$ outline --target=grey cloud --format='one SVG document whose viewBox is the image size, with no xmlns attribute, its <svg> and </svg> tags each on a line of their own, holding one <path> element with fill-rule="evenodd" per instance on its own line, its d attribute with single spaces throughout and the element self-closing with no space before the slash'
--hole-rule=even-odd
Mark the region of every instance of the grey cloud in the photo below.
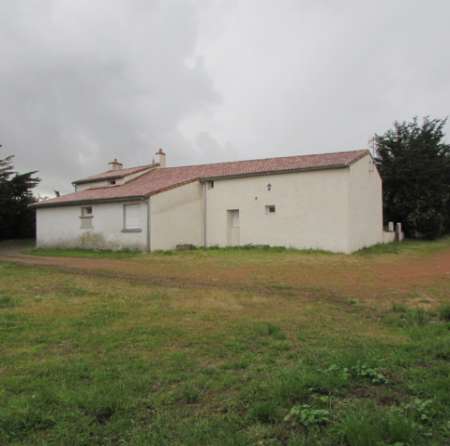
<svg viewBox="0 0 450 446">
<path fill-rule="evenodd" d="M 233 144 L 243 152 L 270 155 L 324 151 L 365 146 L 372 135 L 389 127 L 393 120 L 408 119 L 415 115 L 446 116 L 450 100 L 450 63 L 444 55 L 445 42 L 450 41 L 450 30 L 446 24 L 450 11 L 450 4 L 445 1 L 422 2 L 414 0 L 365 2 L 350 0 L 340 2 L 289 0 L 278 2 L 261 0 L 241 2 L 233 13 L 223 34 L 213 44 L 203 43 L 202 51 L 206 54 L 207 68 L 224 100 L 214 118 L 222 127 L 217 127 L 216 138 L 232 138 Z"/>
<path fill-rule="evenodd" d="M 38 3 L 18 2 L 11 9 L 6 3 L 1 6 L 3 20 L 0 29 L 0 47 L 5 48 L 2 65 L 0 101 L 3 107 L 0 129 L 2 143 L 15 154 L 19 166 L 39 169 L 44 181 L 42 187 L 50 190 L 55 187 L 70 191 L 70 180 L 104 168 L 107 160 L 116 156 L 128 164 L 149 162 L 155 150 L 161 145 L 169 147 L 173 159 L 184 158 L 183 151 L 189 151 L 190 145 L 176 128 L 184 117 L 207 108 L 220 100 L 204 68 L 194 59 L 187 63 L 194 51 L 197 37 L 197 16 L 193 3 L 182 1 L 169 3 L 162 1 L 145 2 L 105 1 L 91 2 L 51 2 L 43 9 Z"/>
<path fill-rule="evenodd" d="M 450 14 L 448 1 L 382 0 L 376 2 L 315 0 L 210 0 L 134 0 L 18 0 L 0 5 L 0 104 L 0 143 L 17 156 L 17 167 L 24 169 L 39 169 L 44 181 L 42 190 L 70 190 L 70 180 L 99 171 L 115 156 L 129 165 L 148 162 L 158 147 L 166 148 L 169 165 L 358 148 L 365 146 L 373 133 L 383 131 L 396 119 L 408 119 L 415 115 L 447 116 L 450 99 L 450 63 L 445 56 L 445 45 L 450 39 L 447 18 Z"/>
</svg>

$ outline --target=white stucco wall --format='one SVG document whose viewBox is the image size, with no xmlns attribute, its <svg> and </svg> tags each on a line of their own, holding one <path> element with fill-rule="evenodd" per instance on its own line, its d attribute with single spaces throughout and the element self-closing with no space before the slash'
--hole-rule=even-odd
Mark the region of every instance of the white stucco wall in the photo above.
<svg viewBox="0 0 450 446">
<path fill-rule="evenodd" d="M 80 191 L 82 191 L 93 188 L 107 187 L 112 185 L 107 180 L 103 180 L 101 181 L 95 181 L 87 183 L 80 184 L 75 186 L 75 190 L 79 192 Z M 118 181 L 120 180 L 116 180 L 119 185 Z"/>
<path fill-rule="evenodd" d="M 292 247 L 302 249 L 322 249 L 337 252 L 351 252 L 383 241 L 381 182 L 377 169 L 370 166 L 371 156 L 366 156 L 348 168 L 229 179 L 215 180 L 213 189 L 196 181 L 152 196 L 148 202 L 150 210 L 150 246 L 152 250 L 173 249 L 182 244 L 204 245 L 206 232 L 206 246 L 227 246 L 231 240 L 230 235 L 242 245 L 253 244 Z M 37 246 L 76 246 L 115 249 L 147 249 L 147 203 L 142 201 L 139 209 L 142 232 L 123 232 L 123 203 L 93 204 L 93 229 L 81 229 L 81 206 L 69 206 L 37 209 Z M 239 229 L 230 229 L 230 210 L 239 210 Z M 276 207 L 276 213 L 266 213 L 268 204 Z M 207 224 L 204 231 L 205 215 Z"/>
<path fill-rule="evenodd" d="M 384 241 L 383 232 L 382 197 L 382 181 L 370 155 L 369 155 L 350 165 L 350 197 L 349 201 L 350 205 L 350 250 L 355 251 Z"/>
<path fill-rule="evenodd" d="M 112 186 L 122 185 L 130 181 L 139 177 L 153 169 L 150 168 L 143 171 L 137 172 L 133 174 L 126 176 L 122 178 L 118 178 L 114 179 L 115 185 L 110 185 L 110 180 L 106 180 L 94 181 L 77 185 L 76 186 L 76 191 L 81 191 L 93 188 L 105 187 Z"/>
<path fill-rule="evenodd" d="M 108 249 L 138 249 L 145 250 L 147 241 L 147 226 L 146 222 L 147 214 L 146 204 L 140 201 L 139 210 L 142 232 L 123 232 L 123 203 L 93 204 L 92 229 L 81 229 L 81 206 L 68 206 L 45 208 L 38 208 L 36 212 L 37 246 L 78 247 Z"/>
<path fill-rule="evenodd" d="M 151 250 L 164 250 L 175 249 L 178 244 L 191 244 L 197 246 L 203 246 L 203 206 L 202 185 L 197 181 L 162 193 L 155 195 L 150 198 L 151 219 L 150 218 L 151 246 Z"/>
<path fill-rule="evenodd" d="M 266 244 L 274 246 L 283 246 L 306 249 L 321 249 L 339 252 L 349 252 L 349 168 L 241 178 L 215 181 L 214 188 L 207 190 L 207 245 L 227 246 L 227 235 L 227 210 L 239 209 L 240 219 L 240 244 Z M 265 205 L 276 205 L 275 214 L 266 214 Z M 269 183 L 272 187 L 270 191 L 266 188 Z"/>
</svg>

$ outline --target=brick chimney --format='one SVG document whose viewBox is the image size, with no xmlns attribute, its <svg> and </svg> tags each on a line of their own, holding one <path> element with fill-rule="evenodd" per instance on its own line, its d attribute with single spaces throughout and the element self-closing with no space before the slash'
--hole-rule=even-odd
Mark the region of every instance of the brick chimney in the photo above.
<svg viewBox="0 0 450 446">
<path fill-rule="evenodd" d="M 116 157 L 113 161 L 108 163 L 111 167 L 111 170 L 119 170 L 123 168 L 123 164 L 118 161 Z"/>
<path fill-rule="evenodd" d="M 156 154 L 155 162 L 162 168 L 166 167 L 166 155 L 164 151 L 160 148 L 156 153 L 155 156 Z"/>
</svg>

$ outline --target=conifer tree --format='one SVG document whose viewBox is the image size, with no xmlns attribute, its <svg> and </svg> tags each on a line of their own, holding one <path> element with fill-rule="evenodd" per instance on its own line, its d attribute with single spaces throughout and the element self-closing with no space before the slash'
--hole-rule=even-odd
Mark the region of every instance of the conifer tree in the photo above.
<svg viewBox="0 0 450 446">
<path fill-rule="evenodd" d="M 36 171 L 20 174 L 15 171 L 12 162 L 14 157 L 10 155 L 0 159 L 0 239 L 33 237 L 35 233 L 35 211 L 29 207 L 35 200 L 31 191 L 39 184 L 40 179 L 34 176 Z"/>
</svg>

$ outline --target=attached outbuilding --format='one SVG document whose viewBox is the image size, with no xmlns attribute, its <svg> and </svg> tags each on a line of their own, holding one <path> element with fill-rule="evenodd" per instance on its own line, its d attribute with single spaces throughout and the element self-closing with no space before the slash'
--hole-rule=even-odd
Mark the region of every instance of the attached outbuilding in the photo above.
<svg viewBox="0 0 450 446">
<path fill-rule="evenodd" d="M 211 246 L 267 245 L 348 253 L 383 242 L 382 182 L 369 150 L 363 150 L 175 167 L 166 167 L 166 154 L 160 149 L 156 155 L 156 163 L 126 169 L 115 159 L 107 172 L 73 182 L 76 192 L 37 203 L 37 246 L 42 247 L 78 247 L 106 249 L 171 250 L 180 245 Z"/>
</svg>

